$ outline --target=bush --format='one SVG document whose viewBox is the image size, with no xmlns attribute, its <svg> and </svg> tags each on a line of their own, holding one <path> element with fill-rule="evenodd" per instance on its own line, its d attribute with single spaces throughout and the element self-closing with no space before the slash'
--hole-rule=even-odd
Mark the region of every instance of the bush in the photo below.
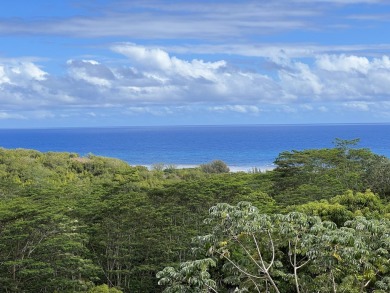
<svg viewBox="0 0 390 293">
<path fill-rule="evenodd" d="M 121 293 L 123 292 L 115 288 L 109 288 L 108 285 L 104 284 L 103 285 L 97 286 L 93 288 L 92 288 L 87 292 L 90 293 Z"/>
<path fill-rule="evenodd" d="M 223 161 L 219 160 L 215 160 L 209 163 L 200 165 L 201 170 L 206 173 L 229 173 L 230 171 L 229 167 Z"/>
</svg>

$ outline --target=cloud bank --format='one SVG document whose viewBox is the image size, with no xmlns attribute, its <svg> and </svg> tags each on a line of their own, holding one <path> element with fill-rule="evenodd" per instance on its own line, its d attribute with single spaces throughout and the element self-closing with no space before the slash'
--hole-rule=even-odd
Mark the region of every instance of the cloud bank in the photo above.
<svg viewBox="0 0 390 293">
<path fill-rule="evenodd" d="M 365 112 L 370 111 L 387 115 L 390 109 L 390 58 L 386 55 L 377 58 L 342 54 L 321 54 L 309 59 L 293 59 L 283 55 L 263 59 L 266 68 L 247 69 L 234 66 L 225 60 L 207 61 L 195 59 L 187 60 L 173 56 L 161 48 L 147 47 L 129 43 L 114 44 L 110 49 L 123 57 L 120 64 L 88 59 L 74 59 L 66 61 L 66 73 L 58 75 L 48 72 L 37 62 L 2 59 L 0 63 L 0 119 L 25 119 L 24 111 L 49 111 L 56 110 L 87 111 L 96 115 L 91 109 L 117 109 L 127 115 L 146 113 L 153 115 L 168 115 L 183 111 L 189 111 L 193 108 L 216 113 L 228 112 L 252 115 L 260 115 L 264 112 L 275 110 L 290 113 L 298 111 L 325 111 L 341 109 Z"/>
</svg>

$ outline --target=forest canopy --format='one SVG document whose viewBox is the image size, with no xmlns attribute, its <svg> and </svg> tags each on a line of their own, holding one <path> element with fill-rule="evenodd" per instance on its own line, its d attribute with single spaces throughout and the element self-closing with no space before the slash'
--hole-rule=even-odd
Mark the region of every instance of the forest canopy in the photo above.
<svg viewBox="0 0 390 293">
<path fill-rule="evenodd" d="M 284 151 L 275 160 L 275 169 L 267 172 L 230 172 L 226 164 L 218 160 L 194 168 L 180 169 L 170 166 L 148 169 L 141 166 L 131 166 L 121 160 L 90 155 L 82 157 L 74 153 L 41 152 L 22 149 L 9 150 L 0 148 L 0 292 L 264 292 L 390 292 L 390 226 L 390 159 L 358 147 L 358 141 L 336 140 L 334 148 Z"/>
</svg>

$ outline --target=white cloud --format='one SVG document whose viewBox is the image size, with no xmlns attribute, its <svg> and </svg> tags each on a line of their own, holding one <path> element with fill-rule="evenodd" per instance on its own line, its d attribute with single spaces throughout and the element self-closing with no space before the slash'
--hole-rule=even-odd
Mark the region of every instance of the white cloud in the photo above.
<svg viewBox="0 0 390 293">
<path fill-rule="evenodd" d="M 324 55 L 317 57 L 316 64 L 319 69 L 330 71 L 356 72 L 358 72 L 366 74 L 370 68 L 370 62 L 367 58 L 363 57 L 353 56 L 348 56 L 344 55 Z"/>
<path fill-rule="evenodd" d="M 275 63 L 275 69 L 278 74 L 279 78 L 280 91 L 291 95 L 297 102 L 318 101 L 380 101 L 389 99 L 390 95 L 390 60 L 388 56 L 384 56 L 380 58 L 371 58 L 344 54 L 336 55 L 331 55 L 323 54 L 315 57 L 315 60 L 305 62 L 292 60 L 284 55 L 280 58 L 275 58 L 269 59 Z"/>
<path fill-rule="evenodd" d="M 215 80 L 215 71 L 226 67 L 226 62 L 222 60 L 215 62 L 203 62 L 205 61 L 195 59 L 190 62 L 179 59 L 175 57 L 170 57 L 168 53 L 158 48 L 148 48 L 131 44 L 119 44 L 112 47 L 113 50 L 126 56 L 135 64 L 142 67 L 141 69 L 162 71 L 166 75 L 178 75 L 191 78 L 204 78 L 210 80 Z"/>
<path fill-rule="evenodd" d="M 95 15 L 91 16 L 90 10 L 74 15 L 58 19 L 54 18 L 46 19 L 13 19 L 9 21 L 2 21 L 0 28 L 0 33 L 9 34 L 36 34 L 63 35 L 81 37 L 96 37 L 119 36 L 133 38 L 170 39 L 180 37 L 202 38 L 213 39 L 224 37 L 232 38 L 250 33 L 261 34 L 267 34 L 271 31 L 288 30 L 304 27 L 313 15 L 318 15 L 317 9 L 311 6 L 291 4 L 279 0 L 272 3 L 253 2 L 246 0 L 239 3 L 233 2 L 208 2 L 208 4 L 192 2 L 176 2 L 170 5 L 162 1 L 110 1 L 109 5 L 94 4 Z M 79 5 L 80 9 L 84 5 Z"/>
<path fill-rule="evenodd" d="M 217 106 L 209 107 L 208 109 L 209 111 L 222 112 L 230 112 L 247 113 L 251 113 L 256 114 L 260 112 L 261 111 L 259 107 L 252 105 L 225 105 L 221 106 Z"/>
<path fill-rule="evenodd" d="M 111 81 L 114 77 L 113 73 L 107 67 L 102 65 L 98 62 L 94 60 L 68 60 L 67 63 L 70 76 L 75 79 L 83 80 L 93 85 L 109 87 L 111 85 Z"/>
<path fill-rule="evenodd" d="M 299 111 L 294 107 L 290 105 L 280 105 L 282 106 L 278 106 L 278 109 L 277 107 L 276 111 L 286 113 L 295 113 Z"/>
<path fill-rule="evenodd" d="M 172 63 L 171 59 L 168 54 L 164 51 L 160 49 L 150 49 L 143 47 L 130 44 L 125 45 L 116 45 L 112 47 L 113 50 L 124 55 L 128 57 L 139 64 L 142 64 L 142 66 L 152 68 L 156 68 L 162 70 L 167 70 L 172 67 Z"/>
<path fill-rule="evenodd" d="M 318 96 L 322 93 L 323 85 L 319 77 L 310 69 L 309 65 L 299 62 L 295 62 L 290 68 L 286 69 L 282 69 L 279 71 L 279 75 L 281 82 L 282 87 L 284 91 L 288 92 L 297 96 L 298 97 L 311 97 Z"/>
<path fill-rule="evenodd" d="M 358 56 L 341 54 L 342 55 L 325 55 L 318 56 L 316 60 L 316 64 L 319 69 L 324 70 L 336 72 L 336 71 L 343 72 L 356 72 L 366 74 L 370 71 L 379 70 L 390 70 L 390 60 L 389 56 L 383 56 L 380 58 L 374 58 L 370 60 L 366 57 L 362 57 Z"/>
<path fill-rule="evenodd" d="M 20 84 L 20 82 L 35 81 L 42 81 L 46 80 L 48 74 L 44 71 L 40 69 L 37 65 L 31 62 L 22 61 L 18 62 L 12 60 L 7 63 L 0 64 L 0 85 L 5 83 L 12 84 Z"/>
<path fill-rule="evenodd" d="M 207 1 L 207 3 L 190 1 L 175 1 L 171 4 L 164 1 L 131 1 L 113 0 L 108 2 L 102 1 L 96 1 L 92 4 L 87 1 L 79 1 L 76 12 L 72 6 L 68 8 L 72 13 L 66 17 L 56 18 L 21 18 L 3 19 L 0 25 L 0 34 L 15 34 L 54 35 L 89 38 L 98 37 L 125 37 L 129 39 L 171 39 L 178 38 L 211 40 L 215 42 L 226 38 L 234 41 L 238 37 L 252 43 L 254 35 L 267 35 L 274 32 L 284 31 L 322 29 L 325 23 L 329 23 L 330 16 L 334 16 L 337 11 L 345 6 L 366 3 L 377 5 L 387 8 L 389 4 L 385 1 L 365 0 L 289 0 L 257 1 L 243 0 L 239 2 L 233 1 Z M 336 25 L 344 25 L 349 22 L 347 17 L 337 19 Z M 367 17 L 365 13 L 355 14 L 351 16 L 357 18 Z M 335 22 L 334 18 L 330 19 Z"/>
<path fill-rule="evenodd" d="M 6 75 L 5 68 L 4 66 L 0 66 L 0 86 L 3 83 L 10 83 L 10 78 Z"/>
<path fill-rule="evenodd" d="M 365 100 L 375 100 L 377 101 L 389 99 L 390 64 L 389 57 L 385 56 L 378 58 L 369 59 L 365 57 L 349 56 L 343 54 L 338 56 L 331 56 L 325 55 L 317 57 L 316 63 L 316 67 L 317 76 L 323 81 L 324 87 L 324 98 L 330 98 L 340 100 L 354 100 L 358 99 Z"/>
<path fill-rule="evenodd" d="M 316 56 L 327 55 L 332 55 L 351 54 L 368 56 L 373 57 L 381 56 L 386 51 L 390 51 L 390 43 L 354 44 L 347 45 L 343 44 L 334 45 L 336 44 L 323 45 L 303 42 L 301 43 L 279 43 L 275 44 L 271 43 L 230 43 L 228 42 L 223 44 L 205 43 L 186 45 L 167 46 L 161 47 L 165 50 L 179 54 L 226 54 L 251 57 L 261 57 L 273 59 L 293 58 L 312 58 Z"/>
<path fill-rule="evenodd" d="M 125 109 L 125 113 L 129 115 L 148 114 L 150 114 L 156 116 L 162 116 L 172 114 L 178 110 L 177 108 L 165 107 L 129 107 Z"/>
<path fill-rule="evenodd" d="M 79 1 L 75 7 L 68 3 L 61 6 L 53 6 L 54 11 L 47 12 L 39 9 L 41 4 L 37 3 L 32 11 L 20 6 L 20 15 L 13 18 L 1 18 L 0 34 L 10 36 L 9 41 L 18 40 L 18 50 L 12 51 L 13 43 L 3 45 L 2 56 L 13 56 L 18 52 L 38 52 L 42 56 L 60 48 L 62 54 L 53 54 L 44 59 L 35 57 L 7 58 L 0 56 L 0 111 L 3 120 L 24 109 L 22 117 L 33 117 L 32 113 L 43 113 L 42 117 L 60 117 L 65 110 L 79 112 L 81 117 L 101 117 L 103 107 L 109 113 L 113 109 L 131 114 L 170 115 L 178 112 L 179 107 L 188 107 L 202 111 L 215 111 L 240 114 L 279 111 L 283 113 L 301 111 L 311 115 L 320 111 L 332 112 L 336 108 L 351 111 L 379 112 L 379 106 L 390 100 L 390 58 L 382 53 L 390 51 L 390 43 L 383 38 L 388 20 L 389 0 L 332 0 L 214 1 L 173 1 L 137 0 L 131 1 L 114 0 L 110 1 Z M 149 46 L 130 43 L 115 43 L 110 46 L 111 51 L 103 58 L 104 43 L 108 41 L 136 40 Z M 367 35 L 367 31 L 373 33 L 367 38 L 356 39 L 357 34 Z M 71 58 L 65 65 L 59 58 L 65 55 Z M 42 41 L 28 44 L 32 36 Z M 33 16 L 37 10 L 43 13 L 39 19 Z M 336 46 L 331 39 L 338 40 Z"/>
<path fill-rule="evenodd" d="M 151 99 L 155 102 L 160 98 L 168 102 L 180 102 L 184 103 L 199 102 L 211 102 L 217 100 L 221 101 L 225 100 L 232 101 L 253 100 L 258 101 L 270 99 L 276 84 L 267 76 L 252 72 L 248 72 L 229 67 L 226 61 L 220 60 L 213 62 L 207 62 L 195 59 L 189 61 L 170 56 L 167 52 L 157 48 L 147 48 L 131 44 L 120 44 L 113 47 L 114 51 L 123 54 L 128 58 L 129 66 L 133 69 L 126 72 L 121 72 L 121 93 L 128 93 L 132 100 L 136 100 L 141 96 L 145 98 L 144 103 Z M 136 71 L 137 75 L 133 75 Z"/>
<path fill-rule="evenodd" d="M 41 81 L 45 80 L 46 78 L 47 73 L 40 69 L 39 67 L 32 63 L 28 62 L 27 63 L 23 63 L 18 66 L 13 68 L 14 69 L 16 74 L 20 74 L 25 76 L 28 78 L 36 80 Z"/>
<path fill-rule="evenodd" d="M 120 64 L 88 59 L 72 59 L 67 62 L 67 72 L 63 75 L 56 75 L 43 71 L 38 64 L 26 61 L 22 62 L 0 60 L 0 87 L 3 93 L 0 97 L 1 111 L 8 113 L 15 110 L 37 110 L 97 108 L 118 108 L 131 115 L 139 114 L 168 115 L 178 112 L 179 107 L 197 107 L 209 111 L 259 114 L 264 109 L 275 109 L 289 113 L 301 111 L 329 111 L 337 106 L 362 111 L 373 111 L 372 104 L 390 100 L 390 56 L 375 58 L 341 54 L 319 55 L 312 59 L 292 59 L 282 53 L 269 60 L 273 65 L 266 71 L 262 68 L 263 73 L 231 65 L 226 60 L 205 61 L 196 59 L 187 60 L 173 56 L 161 49 L 144 47 L 132 44 L 117 44 L 112 49 L 125 57 Z M 99 112 L 89 110 L 84 112 L 90 116 Z"/>
<path fill-rule="evenodd" d="M 22 115 L 18 114 L 9 113 L 5 112 L 0 112 L 0 120 L 13 119 L 26 119 L 26 117 Z"/>
<path fill-rule="evenodd" d="M 361 102 L 349 102 L 347 103 L 343 103 L 343 106 L 348 109 L 352 110 L 365 111 L 369 111 L 370 109 L 370 105 L 369 103 Z"/>
</svg>

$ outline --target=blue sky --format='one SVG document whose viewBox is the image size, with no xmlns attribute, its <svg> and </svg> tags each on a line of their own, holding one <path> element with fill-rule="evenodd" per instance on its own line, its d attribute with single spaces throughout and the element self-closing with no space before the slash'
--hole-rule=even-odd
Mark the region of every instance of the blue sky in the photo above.
<svg viewBox="0 0 390 293">
<path fill-rule="evenodd" d="M 0 13 L 0 128 L 159 125 L 345 123 L 390 123 L 390 0 L 274 0 L 242 1 L 118 0 L 35 0 L 3 1 Z"/>
</svg>

